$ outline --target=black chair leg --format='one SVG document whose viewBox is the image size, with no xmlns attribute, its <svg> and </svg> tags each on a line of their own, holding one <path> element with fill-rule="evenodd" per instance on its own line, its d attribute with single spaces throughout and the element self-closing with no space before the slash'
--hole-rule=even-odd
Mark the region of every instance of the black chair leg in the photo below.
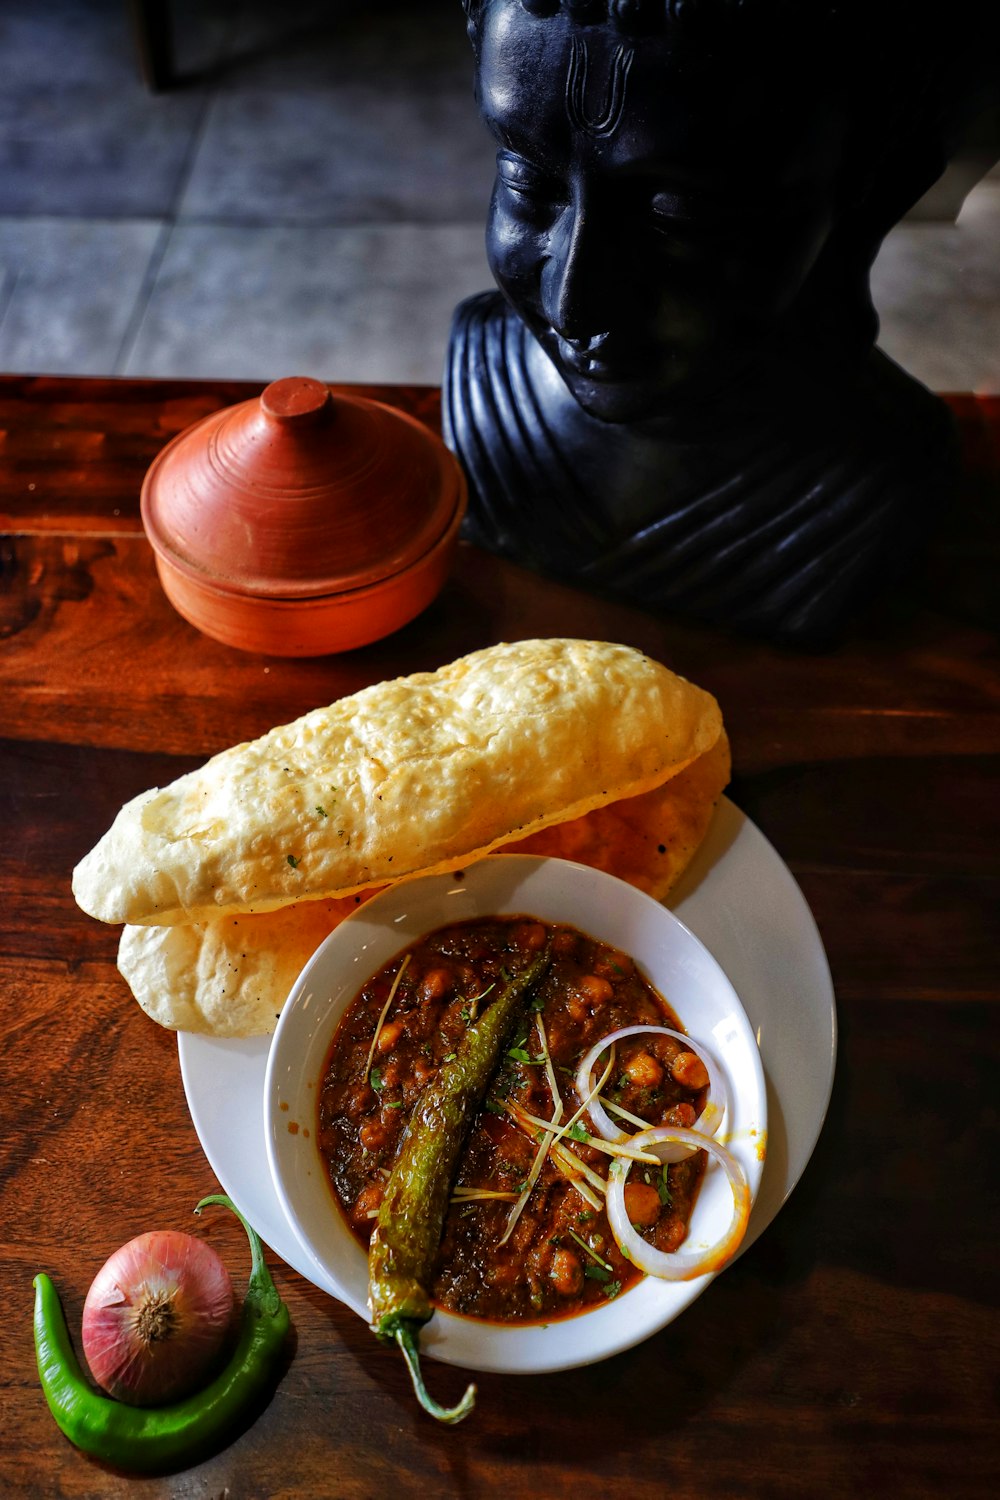
<svg viewBox="0 0 1000 1500">
<path fill-rule="evenodd" d="M 140 70 L 143 81 L 152 92 L 168 89 L 175 80 L 170 0 L 127 0 L 137 49 Z"/>
</svg>

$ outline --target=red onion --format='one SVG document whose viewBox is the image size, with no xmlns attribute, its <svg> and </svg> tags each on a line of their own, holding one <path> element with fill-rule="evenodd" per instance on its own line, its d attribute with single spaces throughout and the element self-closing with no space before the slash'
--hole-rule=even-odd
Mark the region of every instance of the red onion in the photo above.
<svg viewBox="0 0 1000 1500">
<path fill-rule="evenodd" d="M 232 1324 L 234 1295 L 230 1275 L 216 1251 L 196 1237 L 175 1231 L 155 1231 L 138 1236 L 115 1252 L 98 1273 L 86 1297 L 82 1323 L 83 1349 L 95 1381 L 113 1397 L 136 1406 L 159 1405 L 176 1400 L 207 1382 L 212 1366 L 225 1345 Z"/>
</svg>

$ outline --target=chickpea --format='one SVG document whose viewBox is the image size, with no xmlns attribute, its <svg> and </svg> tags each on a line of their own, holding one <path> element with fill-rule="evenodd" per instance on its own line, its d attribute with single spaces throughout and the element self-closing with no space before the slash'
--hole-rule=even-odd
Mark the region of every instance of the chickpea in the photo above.
<svg viewBox="0 0 1000 1500">
<path fill-rule="evenodd" d="M 519 948 L 529 951 L 538 951 L 544 946 L 546 939 L 546 931 L 543 924 L 535 922 L 519 924 L 514 928 L 512 935 L 513 941 Z"/>
<path fill-rule="evenodd" d="M 594 964 L 594 969 L 597 974 L 609 977 L 627 977 L 634 972 L 634 963 L 630 957 L 616 951 L 610 954 L 599 957 Z"/>
<path fill-rule="evenodd" d="M 418 1089 L 422 1089 L 434 1075 L 435 1070 L 432 1062 L 419 1055 L 414 1061 L 412 1067 L 412 1078 Z"/>
<path fill-rule="evenodd" d="M 675 1082 L 692 1091 L 700 1091 L 709 1085 L 709 1077 L 704 1064 L 694 1053 L 682 1050 L 672 1062 L 670 1072 Z"/>
<path fill-rule="evenodd" d="M 432 968 L 425 973 L 418 986 L 418 995 L 422 1002 L 432 1002 L 442 1000 L 450 991 L 453 984 L 453 975 L 448 969 L 440 968 Z"/>
<path fill-rule="evenodd" d="M 403 1031 L 403 1024 L 401 1020 L 385 1023 L 380 1032 L 376 1046 L 379 1053 L 384 1054 L 392 1050 Z"/>
<path fill-rule="evenodd" d="M 367 1184 L 361 1191 L 355 1201 L 351 1214 L 352 1220 L 356 1225 L 361 1226 L 371 1219 L 377 1211 L 384 1195 L 385 1183 L 380 1179 Z"/>
<path fill-rule="evenodd" d="M 590 1015 L 589 1007 L 584 998 L 580 995 L 571 992 L 566 995 L 564 1002 L 564 1008 L 573 1022 L 579 1024 L 588 1020 Z"/>
<path fill-rule="evenodd" d="M 559 1246 L 555 1251 L 549 1273 L 551 1281 L 560 1295 L 566 1297 L 578 1296 L 583 1289 L 584 1281 L 584 1271 L 579 1257 L 572 1251 Z"/>
<path fill-rule="evenodd" d="M 630 1081 L 639 1088 L 654 1089 L 663 1081 L 663 1067 L 649 1052 L 641 1051 L 635 1053 L 623 1063 L 623 1068 Z"/>
<path fill-rule="evenodd" d="M 624 1200 L 627 1217 L 632 1224 L 641 1227 L 649 1227 L 656 1223 L 660 1217 L 662 1207 L 658 1191 L 653 1185 L 642 1182 L 628 1182 L 624 1189 Z"/>
<path fill-rule="evenodd" d="M 614 995 L 613 987 L 609 980 L 597 974 L 586 974 L 579 980 L 578 987 L 584 998 L 594 1007 L 608 1003 Z"/>
<path fill-rule="evenodd" d="M 668 1067 L 683 1048 L 673 1037 L 662 1035 L 656 1035 L 649 1038 L 648 1046 L 658 1060 Z M 662 1024 L 662 1016 L 655 1014 L 651 1014 L 643 1018 L 650 1023 L 657 1025 Z"/>
<path fill-rule="evenodd" d="M 375 1095 L 366 1078 L 359 1082 L 350 1094 L 347 1102 L 350 1112 L 354 1114 L 362 1114 L 367 1112 L 374 1102 Z"/>
<path fill-rule="evenodd" d="M 398 1057 L 391 1059 L 381 1071 L 382 1083 L 383 1088 L 393 1089 L 400 1083 L 402 1070 L 400 1061 Z"/>
<path fill-rule="evenodd" d="M 401 1118 L 401 1101 L 394 1089 L 394 1098 L 386 1099 L 381 1105 L 379 1116 L 380 1121 L 385 1130 L 387 1137 L 393 1134 L 399 1126 Z M 402 1086 L 400 1086 L 399 1093 L 403 1092 Z"/>
<path fill-rule="evenodd" d="M 687 1232 L 686 1225 L 682 1219 L 674 1215 L 666 1215 L 657 1223 L 653 1238 L 656 1248 L 669 1253 L 677 1250 L 684 1240 Z"/>
<path fill-rule="evenodd" d="M 364 1122 L 359 1131 L 359 1139 L 363 1147 L 368 1151 L 378 1151 L 385 1144 L 387 1137 L 387 1129 L 379 1119 L 374 1119 Z"/>
<path fill-rule="evenodd" d="M 695 1109 L 690 1103 L 681 1102 L 671 1107 L 667 1113 L 663 1123 L 689 1129 L 693 1126 L 697 1118 Z"/>
</svg>

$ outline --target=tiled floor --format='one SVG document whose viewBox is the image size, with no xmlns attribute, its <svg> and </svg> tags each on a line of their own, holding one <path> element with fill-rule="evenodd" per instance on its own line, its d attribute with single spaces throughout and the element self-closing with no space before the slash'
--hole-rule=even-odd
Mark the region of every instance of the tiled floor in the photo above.
<svg viewBox="0 0 1000 1500">
<path fill-rule="evenodd" d="M 437 381 L 454 303 L 491 283 L 482 245 L 493 153 L 472 101 L 470 60 L 460 0 L 295 0 L 172 0 L 183 83 L 161 95 L 149 94 L 140 79 L 124 0 L 2 0 L 0 10 L 0 371 L 267 379 L 303 372 L 331 380 Z M 933 388 L 1000 391 L 1000 170 L 970 196 L 957 224 L 908 222 L 893 231 L 876 266 L 874 285 L 886 349 Z"/>
</svg>

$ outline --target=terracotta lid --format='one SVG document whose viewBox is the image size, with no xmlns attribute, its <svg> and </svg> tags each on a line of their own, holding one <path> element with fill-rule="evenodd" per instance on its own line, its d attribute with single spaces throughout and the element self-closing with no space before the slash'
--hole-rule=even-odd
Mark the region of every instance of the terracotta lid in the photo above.
<svg viewBox="0 0 1000 1500">
<path fill-rule="evenodd" d="M 147 473 L 142 492 L 142 518 L 152 545 L 186 573 L 201 575 L 220 588 L 260 597 L 292 599 L 325 595 L 369 586 L 410 566 L 430 550 L 448 528 L 462 499 L 463 484 L 457 462 L 438 437 L 406 414 L 365 398 L 333 393 L 318 380 L 294 377 L 275 381 L 257 398 L 215 413 L 186 430 L 164 448 Z"/>
</svg>

